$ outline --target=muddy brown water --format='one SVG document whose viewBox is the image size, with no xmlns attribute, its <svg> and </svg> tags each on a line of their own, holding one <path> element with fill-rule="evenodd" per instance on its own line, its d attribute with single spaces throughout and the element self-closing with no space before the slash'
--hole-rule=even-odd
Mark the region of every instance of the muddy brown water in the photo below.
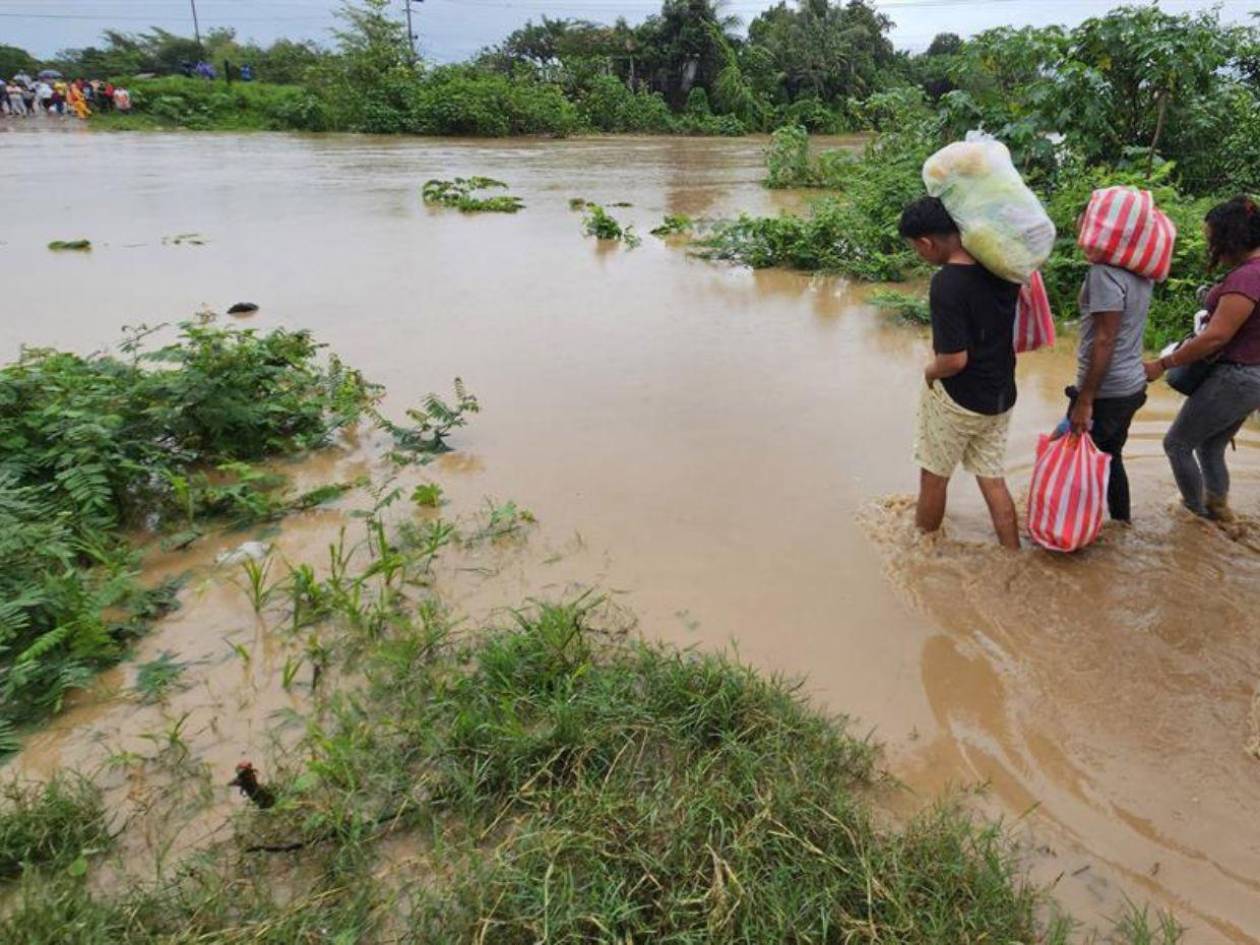
<svg viewBox="0 0 1260 945">
<path fill-rule="evenodd" d="M 478 620 L 526 597 L 597 585 L 638 616 L 643 633 L 685 645 L 732 648 L 763 669 L 807 677 L 811 694 L 876 731 L 915 804 L 950 786 L 989 784 L 987 805 L 1017 823 L 1034 873 L 1085 921 L 1098 921 L 1128 897 L 1173 908 L 1194 942 L 1260 942 L 1260 763 L 1245 747 L 1260 737 L 1260 555 L 1257 529 L 1241 543 L 1178 515 L 1159 441 L 1179 402 L 1161 386 L 1138 418 L 1131 447 L 1137 523 L 1071 559 L 1029 550 L 1010 557 L 991 548 L 982 505 L 968 482 L 955 484 L 946 537 L 933 543 L 914 536 L 907 500 L 916 483 L 908 447 L 926 337 L 867 306 L 865 288 L 840 279 L 713 266 L 646 234 L 665 212 L 709 216 L 797 207 L 803 197 L 760 188 L 763 141 L 634 138 L 491 142 L 262 135 L 96 134 L 75 126 L 0 134 L 0 354 L 10 359 L 23 343 L 93 350 L 116 342 L 121 325 L 170 321 L 247 300 L 263 306 L 250 325 L 304 327 L 388 389 L 393 414 L 460 374 L 485 406 L 445 461 L 427 471 L 463 510 L 489 497 L 516 499 L 541 521 L 522 547 L 491 552 L 451 586 L 456 605 Z M 148 561 L 150 576 L 193 569 L 180 609 L 139 645 L 136 661 L 168 651 L 190 664 L 191 686 L 157 707 L 128 698 L 135 662 L 122 665 L 28 742 L 13 767 L 36 777 L 66 765 L 96 770 L 116 798 L 144 807 L 146 770 L 118 753 L 154 751 L 154 735 L 179 719 L 193 759 L 221 785 L 239 757 L 261 757 L 293 731 L 302 700 L 275 683 L 285 657 L 215 554 L 243 540 L 230 534 Z M 1010 454 L 1014 489 L 1026 489 L 1036 435 L 1056 421 L 1072 369 L 1070 343 L 1024 358 Z M 474 174 L 503 178 L 528 206 L 520 215 L 466 216 L 421 205 L 418 187 L 427 178 Z M 128 849 L 192 847 L 219 833 L 238 799 L 219 786 L 210 798 L 183 798 L 185 827 L 174 845 L 136 820 Z M 646 237 L 634 252 L 583 237 L 569 197 L 634 204 L 612 212 Z M 319 558 L 346 519 L 328 508 L 289 520 L 276 542 L 290 558 Z M 1239 511 L 1260 519 L 1260 433 L 1248 427 L 1230 459 Z M 351 477 L 376 462 L 370 441 L 318 456 L 290 470 L 303 482 Z M 91 254 L 49 253 L 49 239 L 91 238 Z M 255 654 L 245 664 L 228 642 Z"/>
</svg>

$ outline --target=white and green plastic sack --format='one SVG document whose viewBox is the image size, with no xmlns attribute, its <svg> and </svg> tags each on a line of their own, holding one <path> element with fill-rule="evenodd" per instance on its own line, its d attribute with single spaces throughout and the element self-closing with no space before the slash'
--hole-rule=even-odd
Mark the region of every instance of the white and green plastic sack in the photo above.
<svg viewBox="0 0 1260 945">
<path fill-rule="evenodd" d="M 924 164 L 923 177 L 928 193 L 940 199 L 959 227 L 964 248 L 996 276 L 1026 285 L 1050 256 L 1056 237 L 1055 227 L 1037 197 L 1024 183 L 1006 147 L 991 136 L 972 131 L 964 141 L 951 144 L 930 157 Z"/>
</svg>

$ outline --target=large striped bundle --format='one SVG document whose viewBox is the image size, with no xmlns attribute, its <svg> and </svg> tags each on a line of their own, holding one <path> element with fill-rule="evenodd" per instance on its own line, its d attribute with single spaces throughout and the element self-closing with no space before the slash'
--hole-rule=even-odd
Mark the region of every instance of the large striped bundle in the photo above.
<svg viewBox="0 0 1260 945">
<path fill-rule="evenodd" d="M 1092 544 L 1102 529 L 1110 473 L 1111 457 L 1097 448 L 1089 435 L 1069 434 L 1056 439 L 1043 435 L 1039 439 L 1028 504 L 1028 528 L 1033 539 L 1045 549 L 1060 552 L 1073 552 Z"/>
<path fill-rule="evenodd" d="M 1169 276 L 1177 230 L 1171 220 L 1157 208 L 1150 192 L 1123 187 L 1112 187 L 1094 191 L 1081 223 L 1078 241 L 1086 256 L 1091 262 L 1123 268 L 1142 276 L 1162 282 Z"/>
</svg>

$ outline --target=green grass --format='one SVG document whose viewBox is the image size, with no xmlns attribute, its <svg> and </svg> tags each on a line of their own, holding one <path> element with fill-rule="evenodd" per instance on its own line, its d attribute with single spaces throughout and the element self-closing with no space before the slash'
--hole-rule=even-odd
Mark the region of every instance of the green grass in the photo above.
<svg viewBox="0 0 1260 945">
<path fill-rule="evenodd" d="M 597 597 L 528 604 L 504 624 L 469 632 L 446 613 L 424 579 L 444 544 L 386 532 L 379 515 L 395 500 L 387 495 L 368 516 L 360 542 L 333 546 L 327 577 L 290 567 L 290 613 L 276 613 L 276 633 L 302 630 L 310 659 L 335 660 L 358 678 L 356 686 L 314 687 L 305 740 L 262 764 L 277 804 L 267 811 L 250 808 L 235 822 L 235 838 L 159 869 L 158 879 L 98 895 L 81 881 L 108 845 L 97 798 L 86 785 L 20 793 L 0 815 L 0 862 L 14 864 L 0 940 L 43 945 L 92 945 L 170 942 L 261 943 L 394 941 L 412 943 L 650 942 L 1067 943 L 1068 920 L 1041 921 L 1047 899 L 1024 876 L 1002 827 L 977 821 L 958 803 L 943 802 L 901 824 L 880 813 L 879 749 L 844 718 L 821 713 L 791 681 L 764 675 L 728 657 L 639 642 L 606 629 L 609 608 Z M 1168 921 L 1133 908 L 1117 928 L 1118 942 L 1173 942 Z M 386 857 L 387 846 L 404 839 L 411 859 Z"/>
<path fill-rule="evenodd" d="M 0 787 L 0 881 L 8 880 L 28 870 L 39 867 L 80 873 L 76 866 L 83 858 L 106 851 L 111 844 L 99 791 L 85 779 L 66 776 L 56 778 L 42 785 L 11 781 Z M 17 938 L 0 938 L 5 941 L 17 941 Z"/>
</svg>

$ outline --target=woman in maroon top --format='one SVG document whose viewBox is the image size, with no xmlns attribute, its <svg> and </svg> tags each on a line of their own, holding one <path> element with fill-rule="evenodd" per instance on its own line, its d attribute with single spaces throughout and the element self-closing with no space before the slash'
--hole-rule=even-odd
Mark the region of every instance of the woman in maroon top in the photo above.
<svg viewBox="0 0 1260 945">
<path fill-rule="evenodd" d="M 1221 520 L 1232 518 L 1228 508 L 1229 475 L 1225 462 L 1226 447 L 1252 412 L 1260 409 L 1260 206 L 1249 197 L 1241 196 L 1214 207 L 1205 218 L 1211 265 L 1229 267 L 1228 275 L 1207 296 L 1210 319 L 1203 332 L 1166 357 L 1145 364 L 1148 380 L 1155 380 L 1171 367 L 1193 363 L 1216 356 L 1217 360 L 1206 380 L 1186 401 L 1163 442 L 1186 507 L 1200 516 Z"/>
</svg>

